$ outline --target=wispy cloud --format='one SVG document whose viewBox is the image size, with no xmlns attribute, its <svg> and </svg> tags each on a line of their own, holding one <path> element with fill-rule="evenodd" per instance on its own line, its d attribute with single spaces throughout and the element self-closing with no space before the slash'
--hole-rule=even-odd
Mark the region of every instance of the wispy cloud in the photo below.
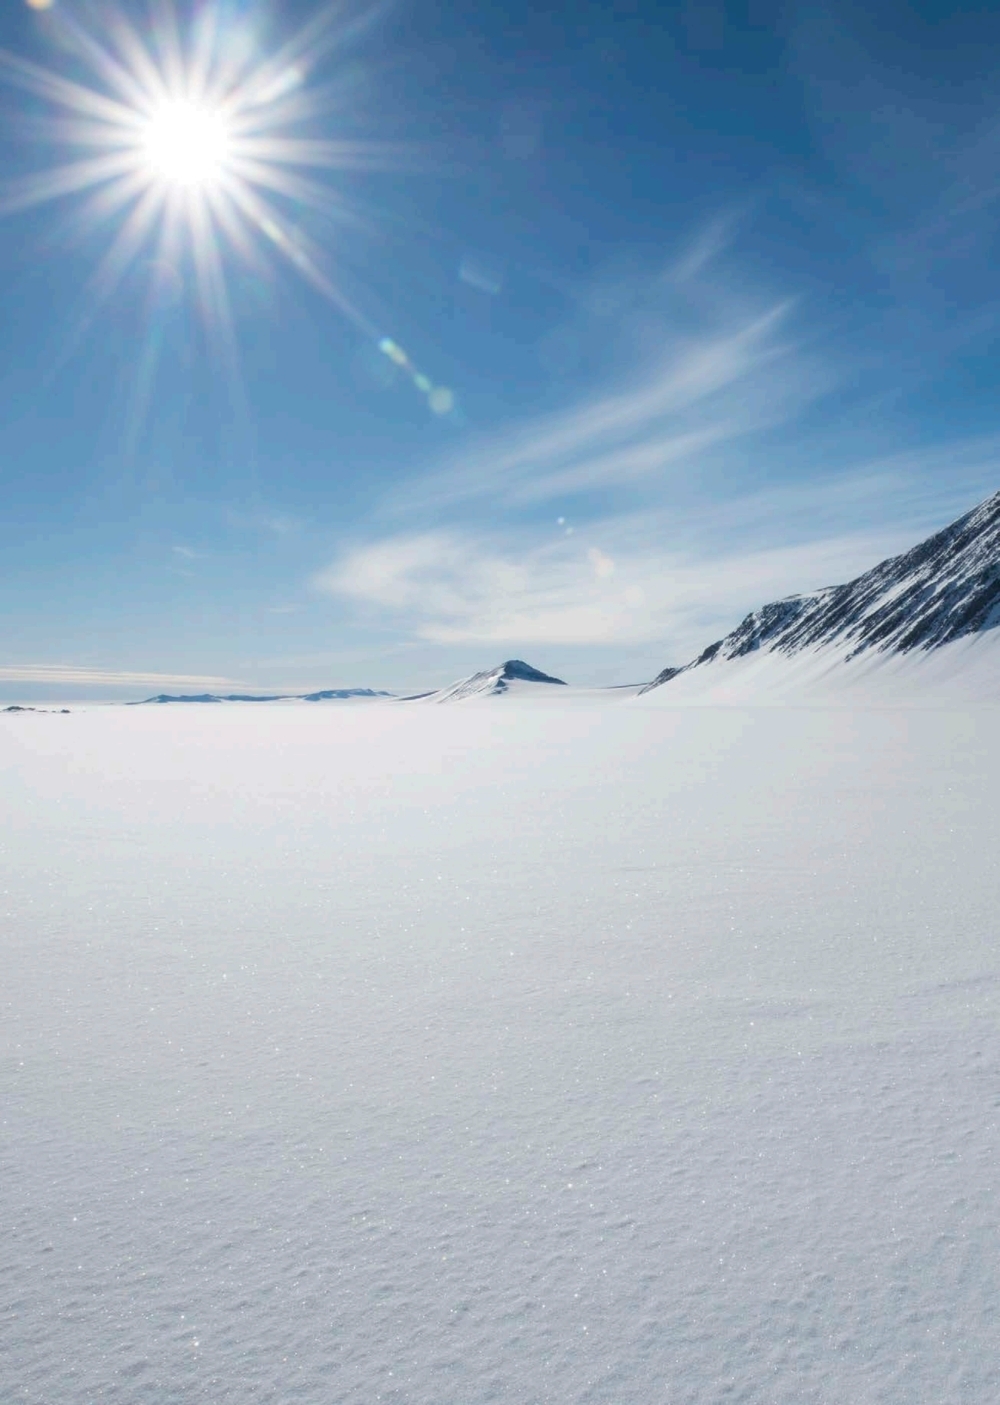
<svg viewBox="0 0 1000 1405">
<path fill-rule="evenodd" d="M 659 641 L 679 659 L 688 656 L 732 626 L 747 610 L 768 600 L 848 579 L 886 556 L 901 551 L 972 503 L 958 484 L 945 480 L 920 492 L 921 475 L 935 466 L 927 453 L 913 462 L 902 456 L 863 465 L 856 474 L 734 496 L 724 503 L 698 503 L 681 512 L 667 508 L 592 521 L 574 535 L 461 527 L 394 534 L 348 549 L 313 581 L 319 590 L 353 602 L 364 614 L 385 617 L 427 643 L 539 644 L 623 646 Z M 987 482 L 1000 471 L 1000 441 L 988 440 L 968 447 L 963 461 Z"/>
<path fill-rule="evenodd" d="M 844 414 L 817 419 L 818 401 L 857 369 L 824 362 L 802 329 L 803 319 L 790 299 L 753 300 L 748 292 L 734 293 L 713 267 L 709 287 L 703 275 L 724 246 L 729 226 L 720 221 L 651 284 L 651 300 L 685 282 L 686 317 L 669 318 L 669 297 L 643 325 L 644 367 L 616 377 L 566 409 L 475 440 L 389 496 L 365 538 L 346 543 L 334 561 L 312 578 L 315 589 L 353 604 L 359 618 L 431 644 L 636 646 L 662 641 L 664 650 L 681 660 L 736 623 L 744 612 L 770 599 L 847 579 L 952 518 L 997 485 L 1000 439 L 967 440 L 909 452 L 864 454 L 874 439 Z"/>
<path fill-rule="evenodd" d="M 668 270 L 667 277 L 677 284 L 687 284 L 703 273 L 730 246 L 738 221 L 738 215 L 733 212 L 727 212 L 711 220 L 698 231 L 680 256 Z"/>
<path fill-rule="evenodd" d="M 564 538 L 518 551 L 498 535 L 446 532 L 400 536 L 355 549 L 316 579 L 319 588 L 407 620 L 416 637 L 437 644 L 469 643 L 630 645 L 658 640 L 691 652 L 707 642 L 714 627 L 728 627 L 755 603 L 850 576 L 886 554 L 887 533 L 847 533 L 787 546 L 730 548 L 710 557 L 670 547 L 657 548 L 647 537 L 648 520 L 604 523 L 601 546 Z M 900 549 L 907 542 L 896 540 L 887 549 Z"/>
<path fill-rule="evenodd" d="M 225 687 L 242 686 L 239 680 L 217 676 L 112 670 L 64 664 L 25 664 L 0 666 L 0 682 L 102 688 L 119 688 L 133 686 L 146 686 L 165 690 L 173 688 L 193 688 L 209 690 Z"/>
<path fill-rule="evenodd" d="M 399 512 L 454 510 L 459 505 L 490 498 L 511 509 L 656 479 L 661 492 L 665 474 L 681 474 L 704 461 L 710 450 L 719 451 L 754 432 L 780 423 L 831 386 L 831 376 L 798 344 L 788 324 L 791 304 L 782 300 L 753 315 L 728 319 L 731 324 L 697 336 L 665 333 L 652 365 L 631 373 L 622 387 L 597 392 L 580 404 L 496 438 L 472 442 L 438 470 L 421 477 L 405 494 L 397 494 L 388 510 Z"/>
</svg>

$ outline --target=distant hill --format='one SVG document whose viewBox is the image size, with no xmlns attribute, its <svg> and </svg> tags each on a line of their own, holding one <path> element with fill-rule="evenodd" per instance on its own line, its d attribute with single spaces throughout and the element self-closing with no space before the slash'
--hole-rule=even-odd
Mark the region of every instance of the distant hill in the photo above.
<svg viewBox="0 0 1000 1405">
<path fill-rule="evenodd" d="M 750 613 L 734 630 L 682 667 L 666 667 L 643 691 L 660 687 L 679 675 L 719 661 L 737 659 L 758 651 L 789 655 L 821 649 L 848 662 L 871 650 L 884 654 L 904 654 L 914 650 L 927 651 L 1000 625 L 1000 493 L 996 493 L 970 512 L 900 556 L 887 559 L 850 582 L 771 602 Z"/>
<path fill-rule="evenodd" d="M 164 704 L 169 703 L 270 702 L 288 700 L 297 700 L 312 702 L 360 697 L 367 698 L 394 697 L 389 692 L 366 689 L 328 689 L 306 694 L 287 694 L 265 695 L 238 694 L 220 695 L 209 693 L 190 695 L 177 695 L 161 694 L 126 705 Z"/>
</svg>

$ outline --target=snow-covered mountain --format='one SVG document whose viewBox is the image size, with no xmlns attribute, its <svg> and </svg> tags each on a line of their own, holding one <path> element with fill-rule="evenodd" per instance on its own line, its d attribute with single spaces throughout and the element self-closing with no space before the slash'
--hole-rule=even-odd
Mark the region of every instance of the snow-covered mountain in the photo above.
<svg viewBox="0 0 1000 1405">
<path fill-rule="evenodd" d="M 539 671 L 521 660 L 509 660 L 491 669 L 479 672 L 459 680 L 445 688 L 423 696 L 429 701 L 439 702 L 463 700 L 468 698 L 503 694 L 508 691 L 512 683 L 544 684 L 566 686 L 564 681 Z"/>
<path fill-rule="evenodd" d="M 715 661 L 738 659 L 758 651 L 790 655 L 820 649 L 847 662 L 869 651 L 901 655 L 913 650 L 928 651 L 1000 625 L 1000 496 L 998 492 L 955 522 L 899 556 L 887 559 L 848 583 L 772 602 L 748 614 L 740 625 L 685 666 L 665 668 L 643 691 L 658 687 L 680 674 Z"/>
</svg>

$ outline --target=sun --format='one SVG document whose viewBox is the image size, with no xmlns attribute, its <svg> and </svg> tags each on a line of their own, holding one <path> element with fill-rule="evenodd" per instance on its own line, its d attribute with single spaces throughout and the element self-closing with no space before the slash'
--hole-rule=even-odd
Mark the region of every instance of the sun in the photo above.
<svg viewBox="0 0 1000 1405">
<path fill-rule="evenodd" d="M 350 170 L 399 169 L 407 160 L 400 148 L 316 129 L 318 117 L 343 105 L 335 65 L 325 83 L 317 87 L 312 73 L 347 40 L 337 3 L 324 4 L 301 30 L 269 52 L 263 41 L 266 0 L 203 0 L 196 6 L 182 6 L 179 0 L 103 1 L 100 30 L 88 29 L 70 6 L 27 0 L 32 9 L 46 9 L 46 33 L 60 53 L 73 55 L 72 72 L 61 72 L 0 48 L 0 80 L 30 94 L 32 106 L 25 125 L 52 136 L 56 159 L 33 174 L 0 179 L 0 216 L 57 200 L 89 230 L 99 225 L 108 233 L 88 291 L 97 302 L 108 300 L 136 262 L 171 272 L 170 283 L 193 288 L 205 323 L 221 332 L 220 344 L 234 345 L 227 265 L 239 261 L 259 277 L 264 250 L 287 262 L 406 375 L 436 416 L 453 414 L 454 395 L 422 373 L 401 346 L 360 309 L 341 287 L 328 236 L 336 225 L 361 223 L 335 173 Z"/>
<path fill-rule="evenodd" d="M 88 30 L 70 6 L 53 6 L 46 33 L 75 60 L 72 76 L 0 49 L 0 78 L 41 100 L 50 112 L 32 118 L 38 131 L 52 131 L 59 151 L 53 163 L 34 174 L 0 182 L 0 214 L 54 200 L 66 200 L 67 215 L 75 208 L 85 225 L 103 224 L 109 234 L 93 282 L 97 297 L 107 299 L 135 261 L 190 270 L 205 319 L 218 323 L 229 316 L 224 267 L 235 258 L 261 266 L 254 246 L 267 246 L 351 317 L 354 313 L 339 289 L 324 246 L 304 232 L 306 211 L 337 221 L 345 210 L 334 172 L 366 162 L 365 144 L 316 134 L 315 116 L 331 95 L 309 84 L 310 71 L 339 41 L 333 9 L 323 9 L 297 34 L 269 54 L 260 44 L 261 6 L 250 2 L 241 15 L 223 0 L 208 0 L 184 14 L 174 0 L 159 0 L 148 8 L 107 2 L 99 32 Z M 80 79 L 80 68 L 90 68 L 92 81 Z"/>
<path fill-rule="evenodd" d="M 229 123 L 222 109 L 187 99 L 167 99 L 151 113 L 140 133 L 140 149 L 151 176 L 170 187 L 190 188 L 218 186 L 226 178 L 233 151 L 233 138 Z"/>
</svg>

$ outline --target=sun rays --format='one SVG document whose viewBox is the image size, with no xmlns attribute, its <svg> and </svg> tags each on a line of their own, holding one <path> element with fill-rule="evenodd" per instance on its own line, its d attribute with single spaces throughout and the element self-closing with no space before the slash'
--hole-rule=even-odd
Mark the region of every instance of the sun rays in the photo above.
<svg viewBox="0 0 1000 1405">
<path fill-rule="evenodd" d="M 207 7 L 184 29 L 171 6 L 159 5 L 141 28 L 117 8 L 106 13 L 99 34 L 62 8 L 45 17 L 58 31 L 61 47 L 89 71 L 92 82 L 79 81 L 10 53 L 0 53 L 0 72 L 7 81 L 43 100 L 47 112 L 40 129 L 64 154 L 61 160 L 6 186 L 0 193 L 0 210 L 8 212 L 71 196 L 83 198 L 86 213 L 118 224 L 95 279 L 98 293 L 108 295 L 140 251 L 153 246 L 158 261 L 193 260 L 203 313 L 216 319 L 226 306 L 222 258 L 233 253 L 247 260 L 265 244 L 293 264 L 316 288 L 374 334 L 335 283 L 323 254 L 303 233 L 295 216 L 303 207 L 335 218 L 349 213 L 329 175 L 336 170 L 376 163 L 387 154 L 363 142 L 320 140 L 307 131 L 319 98 L 308 82 L 309 67 L 338 41 L 331 11 L 326 10 L 273 56 L 262 57 L 252 23 L 225 18 L 221 9 Z"/>
<path fill-rule="evenodd" d="M 0 184 L 0 215 L 60 201 L 82 222 L 107 229 L 107 239 L 88 291 L 96 304 L 110 297 L 137 260 L 145 260 L 159 279 L 163 269 L 191 270 L 200 315 L 219 345 L 232 347 L 233 325 L 226 269 L 237 262 L 265 274 L 268 253 L 288 264 L 400 367 L 436 414 L 450 413 L 453 395 L 424 376 L 345 291 L 332 247 L 338 223 L 363 224 L 361 212 L 338 187 L 336 172 L 405 166 L 408 154 L 401 147 L 329 133 L 336 77 L 320 85 L 312 75 L 363 21 L 345 25 L 342 9 L 325 8 L 289 40 L 269 53 L 253 7 L 239 13 L 219 0 L 200 9 L 189 23 L 182 23 L 171 0 L 149 6 L 141 23 L 120 8 L 88 9 L 85 23 L 70 6 L 35 5 L 66 60 L 51 68 L 0 50 L 0 79 L 34 98 L 32 130 L 55 156 L 33 173 Z"/>
</svg>

